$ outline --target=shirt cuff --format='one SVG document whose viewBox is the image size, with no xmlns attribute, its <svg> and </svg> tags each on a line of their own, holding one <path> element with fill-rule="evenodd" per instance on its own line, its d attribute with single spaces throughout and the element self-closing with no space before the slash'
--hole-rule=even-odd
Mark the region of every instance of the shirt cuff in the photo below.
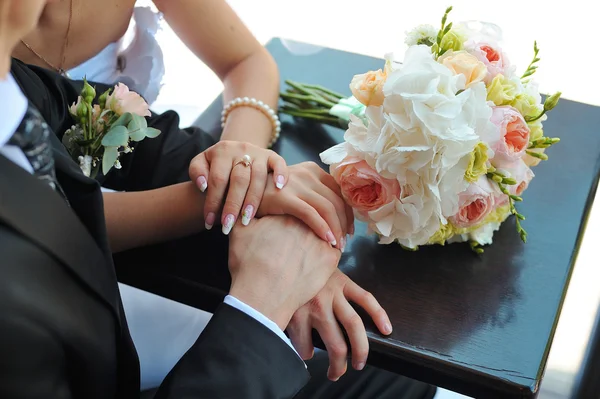
<svg viewBox="0 0 600 399">
<path fill-rule="evenodd" d="M 259 322 L 272 331 L 282 339 L 300 358 L 302 361 L 302 359 L 294 347 L 289 339 L 279 327 L 276 323 L 271 320 L 255 309 L 234 297 L 230 295 L 227 295 L 224 300 L 224 303 L 237 309 L 245 313 Z"/>
</svg>

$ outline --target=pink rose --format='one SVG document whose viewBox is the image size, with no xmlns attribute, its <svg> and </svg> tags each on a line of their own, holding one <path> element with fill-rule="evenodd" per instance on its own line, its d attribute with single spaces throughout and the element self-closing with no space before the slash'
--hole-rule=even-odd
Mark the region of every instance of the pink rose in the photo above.
<svg viewBox="0 0 600 399">
<path fill-rule="evenodd" d="M 508 166 L 521 159 L 525 153 L 529 143 L 530 134 L 530 130 L 520 112 L 516 109 L 510 106 L 493 107 L 491 122 L 498 127 L 495 137 L 492 138 L 488 144 L 495 154 L 491 161 L 492 164 L 497 167 Z"/>
<path fill-rule="evenodd" d="M 459 194 L 459 211 L 449 219 L 454 226 L 461 228 L 467 228 L 476 225 L 484 220 L 486 216 L 490 214 L 495 209 L 496 203 L 496 199 L 500 199 L 501 192 L 495 187 L 484 174 L 476 182 L 469 185 L 466 190 Z"/>
<path fill-rule="evenodd" d="M 129 90 L 127 86 L 121 83 L 115 86 L 113 91 L 107 98 L 106 103 L 106 107 L 119 115 L 121 115 L 127 112 L 141 116 L 150 116 L 149 106 L 141 96 L 135 92 Z"/>
<path fill-rule="evenodd" d="M 503 168 L 501 172 L 504 172 L 508 175 L 516 180 L 517 184 L 513 185 L 508 185 L 507 187 L 510 193 L 519 196 L 527 189 L 530 182 L 535 175 L 523 159 L 520 159 L 508 167 Z"/>
<path fill-rule="evenodd" d="M 465 44 L 465 48 L 487 67 L 487 75 L 484 80 L 486 84 L 490 83 L 496 75 L 501 74 L 507 75 L 510 64 L 508 59 L 498 46 L 489 43 L 481 42 L 476 43 L 471 41 Z"/>
<path fill-rule="evenodd" d="M 386 179 L 382 177 L 363 160 L 355 157 L 347 157 L 340 163 L 331 167 L 331 174 L 340 186 L 343 196 L 348 204 L 354 209 L 360 213 L 363 217 L 367 217 L 367 212 L 376 210 L 389 203 L 400 196 L 401 191 L 398 181 L 394 179 Z"/>
</svg>

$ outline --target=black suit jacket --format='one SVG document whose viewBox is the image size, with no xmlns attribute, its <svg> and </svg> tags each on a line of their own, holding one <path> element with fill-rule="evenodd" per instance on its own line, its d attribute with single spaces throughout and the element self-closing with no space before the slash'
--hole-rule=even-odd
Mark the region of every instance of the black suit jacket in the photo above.
<svg viewBox="0 0 600 399">
<path fill-rule="evenodd" d="M 30 174 L 0 155 L 0 330 L 0 397 L 31 399 L 80 398 L 84 399 L 139 398 L 140 379 L 138 358 L 129 334 L 120 298 L 103 216 L 103 202 L 98 182 L 85 177 L 68 155 L 57 137 L 52 137 L 58 179 L 69 199 L 70 207 L 53 191 Z M 202 334 L 161 385 L 156 398 L 276 398 L 293 397 L 309 379 L 304 363 L 278 336 L 246 314 L 226 305 L 221 305 Z M 198 137 L 197 132 L 181 131 L 177 128 L 178 119 L 174 113 L 151 118 L 151 124 L 163 131 L 160 139 L 145 140 L 124 163 L 124 169 L 102 178 L 107 186 L 122 190 L 144 189 L 186 180 L 187 165 L 170 164 L 178 151 L 198 152 L 205 146 L 207 138 Z M 28 98 L 40 111 L 54 131 L 62 133 L 71 124 L 66 107 L 76 99 L 81 83 L 69 81 L 49 71 L 13 62 L 12 73 Z"/>
</svg>

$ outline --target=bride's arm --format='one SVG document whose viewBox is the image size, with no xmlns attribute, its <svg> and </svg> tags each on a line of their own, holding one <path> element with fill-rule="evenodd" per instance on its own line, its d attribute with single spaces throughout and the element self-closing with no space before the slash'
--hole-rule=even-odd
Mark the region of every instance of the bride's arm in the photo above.
<svg viewBox="0 0 600 399">
<path fill-rule="evenodd" d="M 103 192 L 104 207 L 107 229 L 111 250 L 115 253 L 129 249 L 175 239 L 191 235 L 204 229 L 204 221 L 203 212 L 205 195 L 198 190 L 190 181 L 153 190 L 134 192 Z"/>
<path fill-rule="evenodd" d="M 277 66 L 269 53 L 252 35 L 225 0 L 154 0 L 155 4 L 164 15 L 165 19 L 186 45 L 215 72 L 224 84 L 224 103 L 238 97 L 253 97 L 276 109 L 279 89 L 279 76 Z M 249 107 L 238 107 L 229 114 L 222 139 L 248 142 L 265 148 L 269 142 L 272 134 L 271 121 L 259 111 Z"/>
</svg>

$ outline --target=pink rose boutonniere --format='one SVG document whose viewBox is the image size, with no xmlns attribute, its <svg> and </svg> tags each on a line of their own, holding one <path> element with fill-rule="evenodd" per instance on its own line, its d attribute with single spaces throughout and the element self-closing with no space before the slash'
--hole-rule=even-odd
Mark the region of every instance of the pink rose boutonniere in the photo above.
<svg viewBox="0 0 600 399">
<path fill-rule="evenodd" d="M 147 125 L 146 116 L 150 116 L 149 106 L 140 95 L 132 91 L 125 85 L 121 83 L 103 93 L 95 105 L 96 90 L 84 79 L 84 85 L 78 100 L 69 107 L 69 112 L 73 118 L 75 123 L 63 136 L 63 143 L 74 160 L 78 162 L 82 171 L 86 176 L 94 178 L 102 164 L 102 172 L 105 176 L 113 166 L 117 169 L 122 168 L 119 159 L 121 155 L 133 152 L 132 142 L 138 142 L 146 138 L 155 138 L 162 132 Z"/>
</svg>

